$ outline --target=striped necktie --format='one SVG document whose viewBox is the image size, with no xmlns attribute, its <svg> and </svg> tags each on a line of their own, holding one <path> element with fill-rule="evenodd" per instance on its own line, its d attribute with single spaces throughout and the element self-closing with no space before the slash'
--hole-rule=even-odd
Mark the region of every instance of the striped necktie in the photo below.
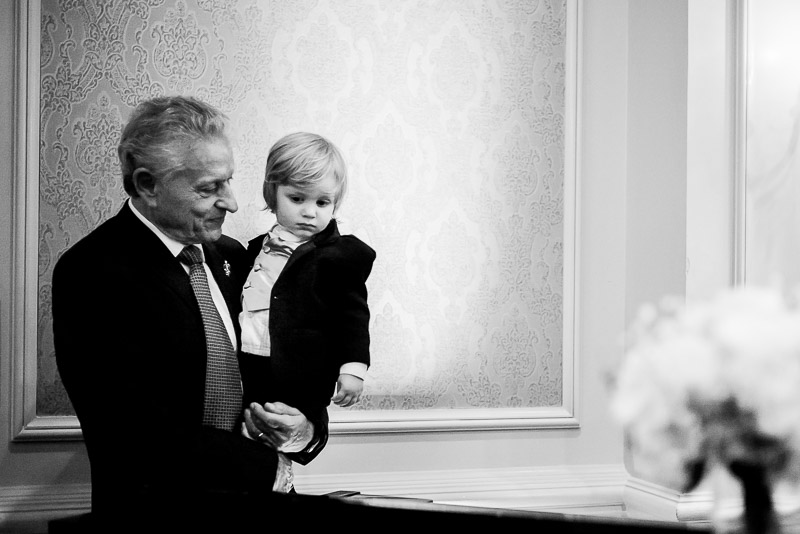
<svg viewBox="0 0 800 534">
<path fill-rule="evenodd" d="M 207 354 L 203 424 L 226 430 L 232 430 L 242 411 L 242 394 L 241 381 L 236 354 L 227 331 L 212 298 L 200 250 L 194 246 L 186 246 L 178 256 L 178 260 L 189 266 L 190 282 L 200 308 L 205 331 Z"/>
</svg>

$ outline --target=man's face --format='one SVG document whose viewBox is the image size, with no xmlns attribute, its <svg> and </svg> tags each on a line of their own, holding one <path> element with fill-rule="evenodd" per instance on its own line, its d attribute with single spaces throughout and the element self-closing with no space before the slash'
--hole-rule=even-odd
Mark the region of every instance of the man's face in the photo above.
<svg viewBox="0 0 800 534">
<path fill-rule="evenodd" d="M 216 241 L 222 235 L 222 226 L 227 212 L 237 212 L 238 206 L 231 188 L 234 166 L 232 150 L 226 139 L 212 138 L 197 143 L 187 151 L 185 169 L 160 180 L 156 185 L 156 205 L 152 212 L 154 224 L 167 235 L 184 244 L 208 243 Z"/>
</svg>

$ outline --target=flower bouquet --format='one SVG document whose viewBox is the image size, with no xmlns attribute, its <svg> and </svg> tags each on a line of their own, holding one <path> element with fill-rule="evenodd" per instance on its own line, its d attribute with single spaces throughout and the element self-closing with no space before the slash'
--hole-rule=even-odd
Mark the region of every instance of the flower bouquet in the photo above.
<svg viewBox="0 0 800 534">
<path fill-rule="evenodd" d="M 800 306 L 796 298 L 786 298 L 778 289 L 742 287 L 723 292 L 712 300 L 693 306 L 684 306 L 680 301 L 667 299 L 658 308 L 651 306 L 643 308 L 630 330 L 625 357 L 612 378 L 611 413 L 626 430 L 636 471 L 648 479 L 682 491 L 692 490 L 714 468 L 723 468 L 740 481 L 743 492 L 745 531 L 752 534 L 779 532 L 780 527 L 772 501 L 772 490 L 777 483 L 797 484 L 800 480 Z"/>
</svg>

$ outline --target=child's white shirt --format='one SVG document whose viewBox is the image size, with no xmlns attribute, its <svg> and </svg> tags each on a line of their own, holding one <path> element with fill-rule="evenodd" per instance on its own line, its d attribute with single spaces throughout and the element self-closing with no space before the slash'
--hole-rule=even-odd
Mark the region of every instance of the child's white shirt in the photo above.
<svg viewBox="0 0 800 534">
<path fill-rule="evenodd" d="M 252 354 L 263 356 L 270 356 L 269 314 L 271 295 L 274 284 L 287 262 L 292 252 L 308 240 L 300 240 L 289 231 L 276 224 L 267 234 L 242 291 L 242 311 L 239 316 L 241 329 L 242 351 Z"/>
</svg>

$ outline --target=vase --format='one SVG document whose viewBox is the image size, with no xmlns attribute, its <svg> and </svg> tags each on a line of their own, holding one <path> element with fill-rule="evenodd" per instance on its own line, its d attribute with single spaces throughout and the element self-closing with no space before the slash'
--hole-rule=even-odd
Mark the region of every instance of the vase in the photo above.
<svg viewBox="0 0 800 534">
<path fill-rule="evenodd" d="M 782 534 L 779 516 L 775 508 L 773 498 L 773 489 L 764 464 L 741 461 L 731 461 L 715 475 L 714 494 L 714 514 L 713 518 L 714 530 L 717 534 Z"/>
<path fill-rule="evenodd" d="M 747 534 L 781 534 L 779 518 L 774 506 L 772 489 L 766 468 L 763 464 L 740 461 L 734 461 L 729 464 L 730 471 L 739 481 L 742 487 L 744 511 L 743 516 L 744 529 Z"/>
</svg>

